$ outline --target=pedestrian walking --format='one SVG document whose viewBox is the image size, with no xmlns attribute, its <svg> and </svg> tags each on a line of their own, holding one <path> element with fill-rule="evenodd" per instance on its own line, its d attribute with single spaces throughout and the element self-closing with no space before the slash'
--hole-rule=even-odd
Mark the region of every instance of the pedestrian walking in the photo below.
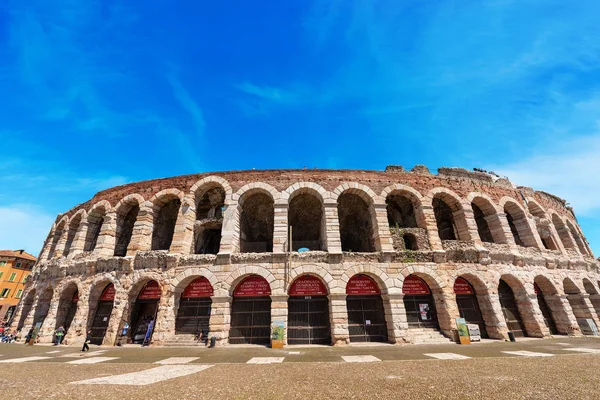
<svg viewBox="0 0 600 400">
<path fill-rule="evenodd" d="M 55 332 L 56 342 L 55 340 L 55 345 L 61 345 L 65 334 L 65 330 L 63 326 L 60 326 Z"/>
<path fill-rule="evenodd" d="M 87 331 L 84 343 L 81 352 L 89 351 L 89 348 L 88 343 L 90 343 L 91 339 L 91 329 Z"/>
<path fill-rule="evenodd" d="M 30 329 L 25 337 L 25 342 L 27 345 L 32 338 L 34 330 L 34 328 L 30 328 Z"/>
</svg>

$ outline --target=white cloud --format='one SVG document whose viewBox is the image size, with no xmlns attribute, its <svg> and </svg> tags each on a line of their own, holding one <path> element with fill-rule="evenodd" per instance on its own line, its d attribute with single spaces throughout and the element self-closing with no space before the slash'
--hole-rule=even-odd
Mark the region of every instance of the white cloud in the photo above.
<svg viewBox="0 0 600 400">
<path fill-rule="evenodd" d="M 13 250 L 22 249 L 35 256 L 39 253 L 56 217 L 36 208 L 36 206 L 29 204 L 14 204 L 0 207 L 0 248 Z"/>
</svg>

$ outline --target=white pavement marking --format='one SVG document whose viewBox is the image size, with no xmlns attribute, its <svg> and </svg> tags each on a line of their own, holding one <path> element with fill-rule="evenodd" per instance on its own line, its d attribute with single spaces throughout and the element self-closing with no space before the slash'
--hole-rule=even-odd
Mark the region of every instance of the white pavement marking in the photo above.
<svg viewBox="0 0 600 400">
<path fill-rule="evenodd" d="M 572 343 L 557 342 L 556 345 L 566 346 L 570 346 L 571 344 Z"/>
<path fill-rule="evenodd" d="M 427 353 L 423 355 L 430 357 L 438 359 L 450 360 L 451 359 L 455 360 L 462 359 L 470 359 L 470 357 L 454 353 Z"/>
<path fill-rule="evenodd" d="M 59 356 L 62 357 L 92 357 L 101 355 L 107 351 L 108 350 L 97 350 L 99 351 L 89 352 L 79 352 L 66 354 Z"/>
<path fill-rule="evenodd" d="M 47 354 L 51 354 L 58 353 L 62 352 L 59 350 L 54 350 L 56 351 L 51 351 L 45 353 Z"/>
<path fill-rule="evenodd" d="M 503 353 L 516 355 L 530 357 L 547 357 L 554 356 L 554 354 L 537 352 L 525 351 L 503 351 Z"/>
<path fill-rule="evenodd" d="M 254 357 L 248 361 L 247 360 L 247 364 L 265 364 L 278 363 L 282 363 L 285 357 Z"/>
<path fill-rule="evenodd" d="M 155 362 L 155 364 L 170 365 L 184 364 L 189 363 L 195 360 L 199 359 L 199 357 L 172 357 L 166 359 Z"/>
<path fill-rule="evenodd" d="M 287 354 L 292 355 L 299 355 L 302 353 L 299 351 L 288 351 Z"/>
<path fill-rule="evenodd" d="M 351 363 L 362 362 L 377 362 L 381 361 L 380 359 L 374 356 L 370 355 L 360 355 L 358 356 L 342 356 L 342 359 L 347 362 Z"/>
<path fill-rule="evenodd" d="M 600 353 L 600 349 L 582 348 L 566 348 L 561 350 L 568 351 L 572 351 L 586 353 L 591 353 L 595 354 Z"/>
<path fill-rule="evenodd" d="M 103 362 L 113 360 L 120 358 L 121 357 L 93 357 L 89 358 L 85 358 L 77 360 L 66 362 L 69 364 L 94 364 Z"/>
<path fill-rule="evenodd" d="M 18 358 L 12 359 L 0 360 L 0 363 L 18 363 L 32 361 L 36 361 L 40 360 L 49 359 L 53 357 L 41 356 L 30 356 L 32 357 L 28 357 Z"/>
<path fill-rule="evenodd" d="M 167 365 L 137 372 L 111 376 L 89 379 L 70 383 L 75 384 L 102 384 L 125 385 L 130 385 L 143 386 L 179 377 L 194 374 L 211 367 L 214 365 Z"/>
</svg>

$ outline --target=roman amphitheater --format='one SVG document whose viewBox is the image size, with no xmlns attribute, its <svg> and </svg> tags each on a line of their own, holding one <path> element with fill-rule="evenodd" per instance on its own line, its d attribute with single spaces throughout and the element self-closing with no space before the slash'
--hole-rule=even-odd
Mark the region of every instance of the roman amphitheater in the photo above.
<svg viewBox="0 0 600 400">
<path fill-rule="evenodd" d="M 515 185 L 505 178 L 458 168 L 440 168 L 435 175 L 422 165 L 408 171 L 399 166 L 389 166 L 383 171 L 343 170 L 258 170 L 200 174 L 132 183 L 99 192 L 91 199 L 56 218 L 11 324 L 27 331 L 38 325 L 40 342 L 51 342 L 55 328 L 65 326 L 67 343 L 81 343 L 89 328 L 93 343 L 107 345 L 149 342 L 153 345 L 204 345 L 214 337 L 217 345 L 270 343 L 272 324 L 283 327 L 285 343 L 343 345 L 359 342 L 427 343 L 457 340 L 455 318 L 462 317 L 480 328 L 482 338 L 503 339 L 513 336 L 590 335 L 598 331 L 600 269 L 570 207 L 555 195 Z"/>
</svg>

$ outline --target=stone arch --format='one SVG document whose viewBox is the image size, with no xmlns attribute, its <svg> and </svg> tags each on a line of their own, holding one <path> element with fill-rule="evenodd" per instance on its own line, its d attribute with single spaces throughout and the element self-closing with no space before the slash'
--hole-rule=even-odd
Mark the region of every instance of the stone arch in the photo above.
<svg viewBox="0 0 600 400">
<path fill-rule="evenodd" d="M 538 247 L 538 245 L 530 225 L 524 208 L 516 201 L 512 198 L 507 196 L 503 196 L 499 203 L 500 208 L 501 208 L 506 216 L 507 221 L 515 242 L 517 245 L 527 247 Z"/>
<path fill-rule="evenodd" d="M 24 299 L 20 301 L 24 304 L 21 307 L 19 320 L 17 326 L 16 330 L 21 330 L 25 325 L 26 321 L 32 312 L 36 297 L 36 290 L 33 286 L 22 298 Z"/>
<path fill-rule="evenodd" d="M 68 227 L 66 241 L 65 246 L 63 252 L 63 256 L 67 256 L 71 252 L 74 241 L 75 243 L 77 233 L 81 230 L 83 226 L 82 223 L 86 220 L 87 216 L 85 209 L 79 209 L 70 219 Z"/>
<path fill-rule="evenodd" d="M 423 211 L 423 206 L 422 201 L 423 197 L 420 192 L 408 186 L 399 184 L 395 184 L 385 188 L 381 194 L 381 198 L 385 199 L 387 205 L 388 223 L 391 228 L 393 224 L 390 215 L 390 206 L 395 196 L 399 196 L 408 200 L 412 206 L 416 224 L 414 227 L 425 229 L 427 228 L 426 220 Z"/>
<path fill-rule="evenodd" d="M 125 256 L 132 238 L 134 227 L 140 212 L 141 207 L 145 201 L 141 195 L 137 194 L 130 194 L 117 203 L 115 207 L 116 219 L 116 223 L 114 256 Z"/>
<path fill-rule="evenodd" d="M 548 215 L 546 212 L 535 200 L 528 198 L 528 210 L 531 215 L 533 215 L 538 233 L 544 247 L 549 250 L 559 250 L 557 239 L 554 234 L 554 230 L 552 226 L 552 222 L 548 219 Z"/>
<path fill-rule="evenodd" d="M 191 252 L 195 254 L 216 254 L 220 251 L 223 229 L 225 212 L 232 203 L 232 189 L 228 182 L 222 178 L 215 176 L 208 176 L 195 183 L 190 190 L 185 202 L 190 204 L 193 211 L 186 218 L 186 224 L 191 226 L 192 233 L 191 248 Z"/>
<path fill-rule="evenodd" d="M 579 232 L 576 228 L 574 223 L 569 219 L 565 218 L 566 222 L 566 226 L 567 226 L 580 251 L 582 255 L 590 255 L 588 252 L 583 239 Z"/>
<path fill-rule="evenodd" d="M 477 295 L 486 295 L 486 296 L 495 291 L 495 288 L 490 287 L 489 283 L 476 272 L 471 269 L 461 269 L 453 276 L 452 281 L 453 285 L 457 278 L 461 278 L 465 279 L 474 289 Z"/>
<path fill-rule="evenodd" d="M 527 292 L 526 288 L 527 284 L 521 279 L 517 276 L 509 273 L 505 273 L 500 276 L 500 279 L 506 282 L 510 287 L 513 291 L 515 297 L 518 295 L 523 296 L 527 296 Z"/>
<path fill-rule="evenodd" d="M 319 185 L 308 182 L 303 182 L 290 186 L 286 191 L 282 192 L 281 202 L 286 201 L 288 209 L 288 233 L 290 226 L 293 227 L 292 234 L 292 241 L 293 251 L 297 251 L 300 248 L 308 248 L 311 250 L 324 250 L 327 246 L 327 232 L 324 202 L 328 195 L 326 191 Z"/>
<path fill-rule="evenodd" d="M 574 239 L 572 238 L 569 230 L 564 222 L 560 216 L 553 210 L 549 210 L 548 214 L 550 215 L 552 223 L 565 249 L 570 249 L 575 247 Z"/>
<path fill-rule="evenodd" d="M 153 226 L 151 248 L 153 250 L 169 250 L 173 241 L 173 237 L 184 194 L 180 190 L 171 188 L 163 190 L 152 197 L 150 201 L 152 205 L 153 215 Z"/>
<path fill-rule="evenodd" d="M 378 232 L 380 232 L 375 209 L 375 204 L 383 204 L 380 198 L 371 189 L 364 185 L 352 183 L 353 184 L 344 183 L 336 188 L 333 192 L 333 196 L 337 204 L 341 245 L 343 251 L 370 252 L 374 252 L 381 248 L 381 243 Z"/>
<path fill-rule="evenodd" d="M 187 269 L 174 277 L 171 283 L 171 291 L 178 297 L 182 293 L 186 286 L 196 278 L 203 277 L 207 279 L 212 286 L 216 296 L 219 295 L 226 296 L 227 292 L 222 287 L 221 283 L 213 272 L 206 268 L 198 267 L 193 267 Z"/>
<path fill-rule="evenodd" d="M 598 290 L 589 278 L 583 278 L 583 286 L 585 290 L 586 293 L 590 295 L 597 295 L 599 294 Z"/>
<path fill-rule="evenodd" d="M 239 190 L 233 197 L 237 201 L 236 214 L 237 227 L 234 238 L 240 252 L 272 252 L 274 244 L 275 205 L 279 200 L 279 193 L 272 186 L 261 182 L 246 185 Z"/>
<path fill-rule="evenodd" d="M 143 196 L 137 193 L 133 193 L 128 195 L 124 197 L 116 204 L 114 208 L 115 212 L 122 214 L 126 212 L 131 205 L 135 205 L 140 206 L 144 204 L 145 200 Z"/>
<path fill-rule="evenodd" d="M 448 283 L 439 276 L 436 271 L 428 267 L 420 266 L 410 266 L 403 269 L 398 279 L 398 284 L 401 291 L 402 289 L 405 278 L 410 275 L 414 275 L 424 280 L 433 292 L 437 293 L 441 293 Z"/>
<path fill-rule="evenodd" d="M 55 323 L 55 329 L 61 326 L 68 330 L 69 326 L 64 325 L 70 325 L 72 321 L 66 321 L 72 302 L 73 297 L 76 293 L 81 294 L 81 286 L 78 280 L 70 279 L 61 283 L 55 290 L 58 302 Z"/>
<path fill-rule="evenodd" d="M 473 239 L 469 230 L 465 213 L 465 207 L 460 197 L 454 192 L 446 188 L 437 187 L 429 191 L 426 197 L 430 199 L 433 209 L 439 237 L 442 241 L 447 240 L 457 240 L 468 241 Z"/>
<path fill-rule="evenodd" d="M 391 277 L 381 269 L 371 265 L 359 264 L 347 269 L 343 274 L 339 281 L 337 288 L 331 287 L 333 293 L 333 289 L 340 290 L 340 293 L 345 293 L 348 282 L 354 275 L 361 274 L 367 275 L 377 283 L 380 289 L 382 294 L 401 293 L 401 284 L 399 287 L 397 279 Z"/>
<path fill-rule="evenodd" d="M 538 285 L 538 286 L 545 295 L 558 295 L 560 294 L 555 283 L 552 278 L 544 274 L 537 274 L 534 279 L 534 283 Z"/>
<path fill-rule="evenodd" d="M 571 278 L 567 277 L 563 279 L 563 287 L 565 294 L 570 295 L 581 295 L 583 292 L 581 288 L 571 279 Z"/>
<path fill-rule="evenodd" d="M 87 229 L 84 247 L 84 251 L 93 251 L 96 247 L 99 236 L 107 214 L 113 209 L 107 200 L 101 200 L 93 205 L 87 213 Z"/>
<path fill-rule="evenodd" d="M 468 195 L 467 200 L 472 208 L 479 235 L 482 242 L 507 243 L 507 239 L 504 232 L 500 219 L 498 218 L 499 210 L 491 198 L 485 194 L 472 192 Z"/>
<path fill-rule="evenodd" d="M 197 191 L 202 189 L 207 186 L 212 187 L 216 185 L 220 186 L 225 192 L 225 204 L 228 205 L 230 204 L 233 193 L 232 188 L 228 181 L 218 176 L 210 175 L 199 180 L 190 188 L 189 193 L 193 198 L 197 198 Z"/>
<path fill-rule="evenodd" d="M 280 193 L 277 189 L 270 185 L 266 183 L 262 182 L 255 182 L 244 185 L 237 192 L 232 195 L 232 200 L 240 204 L 252 194 L 257 192 L 261 192 L 269 195 L 274 203 L 278 203 L 280 199 Z"/>
<path fill-rule="evenodd" d="M 317 265 L 309 264 L 294 267 L 290 272 L 289 277 L 289 282 L 286 288 L 286 292 L 288 292 L 291 285 L 296 279 L 304 275 L 311 275 L 316 277 L 320 279 L 328 290 L 328 293 L 331 293 L 333 289 L 338 289 L 337 281 L 333 277 L 330 272 L 323 268 Z"/>
<path fill-rule="evenodd" d="M 305 193 L 309 193 L 313 194 L 323 203 L 327 199 L 331 198 L 331 194 L 324 189 L 321 185 L 311 182 L 298 182 L 291 185 L 281 193 L 281 202 L 289 203 L 294 197 L 300 194 Z"/>
<path fill-rule="evenodd" d="M 535 200 L 531 198 L 527 199 L 528 208 L 529 212 L 534 216 L 540 218 L 547 218 L 547 214 L 544 208 Z"/>
<path fill-rule="evenodd" d="M 50 249 L 48 253 L 48 259 L 55 258 L 57 251 L 58 246 L 61 239 L 65 235 L 69 220 L 67 216 L 63 216 L 60 220 L 55 226 L 51 235 L 52 239 Z"/>
<path fill-rule="evenodd" d="M 38 288 L 36 300 L 34 310 L 33 327 L 39 322 L 43 323 L 41 324 L 44 329 L 44 323 L 50 312 L 51 301 L 55 298 L 55 292 L 54 288 L 51 284 L 47 284 L 42 287 Z"/>
<path fill-rule="evenodd" d="M 118 280 L 111 275 L 107 274 L 96 276 L 88 286 L 87 294 L 88 310 L 88 316 L 86 324 L 86 330 L 90 328 L 94 318 L 100 297 L 109 284 L 113 284 L 115 289 L 115 299 L 119 298 L 124 296 L 124 292 Z"/>
<path fill-rule="evenodd" d="M 282 280 L 277 280 L 272 273 L 263 267 L 255 266 L 247 266 L 238 269 L 228 275 L 228 276 L 223 282 L 223 290 L 226 290 L 231 297 L 238 284 L 247 277 L 253 275 L 257 275 L 262 277 L 269 283 L 272 294 L 283 294 L 283 284 Z"/>
</svg>

